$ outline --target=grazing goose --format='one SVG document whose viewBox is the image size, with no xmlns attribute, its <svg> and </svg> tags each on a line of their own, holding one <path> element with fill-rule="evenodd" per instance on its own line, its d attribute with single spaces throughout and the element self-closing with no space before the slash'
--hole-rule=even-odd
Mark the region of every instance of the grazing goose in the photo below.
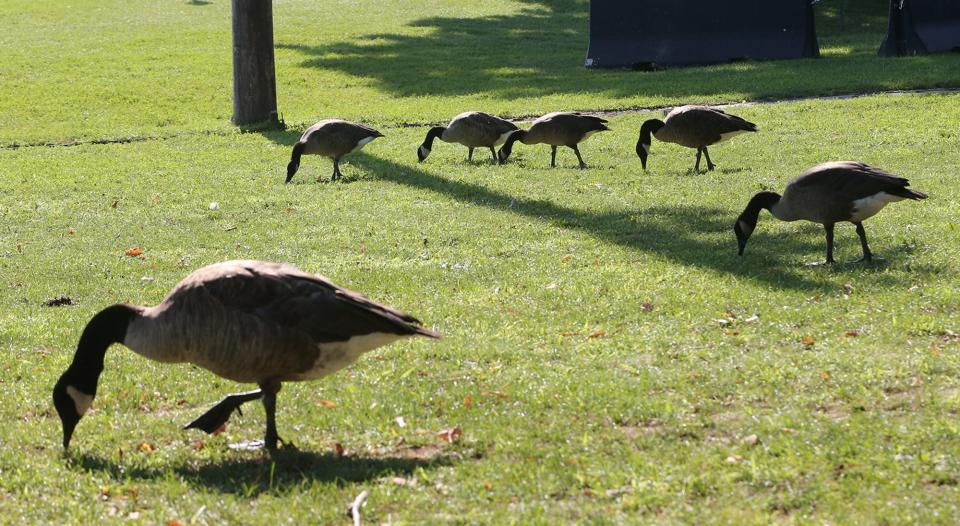
<svg viewBox="0 0 960 526">
<path fill-rule="evenodd" d="M 604 124 L 609 122 L 601 118 L 573 112 L 557 112 L 544 115 L 534 121 L 528 130 L 518 130 L 511 133 L 499 151 L 498 156 L 501 163 L 507 160 L 512 151 L 513 144 L 518 140 L 524 144 L 530 145 L 539 144 L 551 144 L 551 167 L 555 167 L 556 152 L 558 146 L 565 146 L 571 148 L 577 156 L 580 169 L 587 168 L 578 149 L 578 144 L 597 132 L 611 130 Z"/>
<path fill-rule="evenodd" d="M 823 224 L 825 229 L 827 246 L 826 263 L 834 263 L 833 252 L 834 223 L 848 221 L 854 224 L 862 245 L 863 255 L 862 261 L 869 261 L 873 257 L 868 246 L 862 221 L 876 214 L 888 203 L 908 199 L 918 200 L 927 198 L 927 194 L 907 188 L 909 180 L 860 162 L 846 161 L 822 163 L 809 169 L 788 184 L 782 196 L 773 192 L 762 192 L 755 194 L 733 227 L 739 243 L 738 254 L 742 255 L 747 242 L 756 226 L 760 209 L 768 209 L 775 218 L 785 221 L 805 220 Z"/>
<path fill-rule="evenodd" d="M 418 162 L 423 162 L 430 154 L 434 139 L 438 138 L 444 142 L 461 144 L 468 147 L 468 160 L 472 160 L 474 148 L 479 147 L 489 148 L 495 162 L 499 162 L 494 147 L 503 144 L 509 134 L 518 129 L 517 125 L 503 119 L 481 112 L 465 112 L 454 117 L 446 127 L 437 126 L 430 129 L 417 152 Z"/>
<path fill-rule="evenodd" d="M 352 363 L 363 353 L 402 338 L 417 335 L 439 339 L 439 334 L 419 326 L 419 320 L 334 284 L 322 276 L 305 273 L 290 265 L 256 261 L 229 261 L 200 268 L 181 281 L 158 306 L 148 307 L 118 304 L 103 309 L 90 320 L 81 335 L 73 361 L 54 386 L 53 401 L 63 424 L 63 446 L 67 448 L 75 427 L 94 399 L 107 348 L 114 343 L 121 343 L 141 355 L 160 362 L 188 362 L 207 369 L 221 377 L 240 382 L 258 383 L 259 390 L 229 395 L 186 427 L 213 433 L 225 423 L 233 411 L 247 401 L 262 399 L 267 417 L 264 447 L 275 450 L 278 439 L 275 422 L 276 396 L 283 382 L 319 379 Z"/>
<path fill-rule="evenodd" d="M 368 143 L 378 137 L 384 137 L 380 132 L 364 125 L 337 119 L 328 119 L 316 123 L 305 131 L 298 142 L 293 147 L 291 159 L 287 168 L 287 176 L 285 182 L 289 183 L 298 170 L 301 156 L 305 154 L 311 154 L 325 156 L 333 159 L 333 172 L 331 182 L 342 176 L 339 167 L 339 161 L 343 156 L 361 149 Z M 317 181 L 321 182 L 321 177 L 317 177 Z"/>
<path fill-rule="evenodd" d="M 711 161 L 707 147 L 726 140 L 741 133 L 758 131 L 757 126 L 741 118 L 710 107 L 689 105 L 676 108 L 667 115 L 664 121 L 653 119 L 648 120 L 642 125 L 636 151 L 641 160 L 643 169 L 646 170 L 647 160 L 651 145 L 651 134 L 659 140 L 697 149 L 695 171 L 699 172 L 699 166 L 702 153 L 706 158 L 708 170 L 713 170 L 715 166 Z"/>
</svg>

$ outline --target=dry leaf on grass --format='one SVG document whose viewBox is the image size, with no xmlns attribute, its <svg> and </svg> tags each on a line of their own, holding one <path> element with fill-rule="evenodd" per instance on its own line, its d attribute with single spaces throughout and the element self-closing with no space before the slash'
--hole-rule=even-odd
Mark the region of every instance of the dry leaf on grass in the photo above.
<svg viewBox="0 0 960 526">
<path fill-rule="evenodd" d="M 471 408 L 473 404 L 473 400 L 472 395 L 468 394 L 467 394 L 464 399 L 464 406 L 467 410 Z"/>
<path fill-rule="evenodd" d="M 215 436 L 224 433 L 226 430 L 226 422 L 219 427 L 215 430 L 211 434 Z"/>
<path fill-rule="evenodd" d="M 808 347 L 813 345 L 814 344 L 816 340 L 811 336 L 806 336 L 802 338 L 801 342 L 803 345 Z"/>
<path fill-rule="evenodd" d="M 342 458 L 345 454 L 345 450 L 343 446 L 339 443 L 334 443 L 333 446 L 334 451 L 337 458 Z"/>
<path fill-rule="evenodd" d="M 172 519 L 167 521 L 166 526 L 186 526 L 185 523 L 177 519 Z"/>
<path fill-rule="evenodd" d="M 332 401 L 324 399 L 318 400 L 318 404 L 326 408 L 331 409 L 337 407 L 336 403 Z"/>
<path fill-rule="evenodd" d="M 589 338 L 593 339 L 603 337 L 607 335 L 607 332 L 603 329 L 598 329 L 589 335 Z"/>
<path fill-rule="evenodd" d="M 152 453 L 156 450 L 155 446 L 147 442 L 141 442 L 137 447 L 138 451 L 146 453 Z"/>
<path fill-rule="evenodd" d="M 463 433 L 463 432 L 459 425 L 455 427 L 442 431 L 436 435 L 441 439 L 449 443 L 453 443 L 460 439 Z"/>
<path fill-rule="evenodd" d="M 820 371 L 820 376 L 823 380 L 827 380 L 831 378 L 833 374 L 829 371 Z"/>
<path fill-rule="evenodd" d="M 144 252 L 142 249 L 137 246 L 133 247 L 128 249 L 123 253 L 127 256 L 132 257 L 141 256 Z"/>
<path fill-rule="evenodd" d="M 852 338 L 852 337 L 856 337 L 860 334 L 858 330 L 847 330 L 845 333 L 845 337 Z"/>
</svg>

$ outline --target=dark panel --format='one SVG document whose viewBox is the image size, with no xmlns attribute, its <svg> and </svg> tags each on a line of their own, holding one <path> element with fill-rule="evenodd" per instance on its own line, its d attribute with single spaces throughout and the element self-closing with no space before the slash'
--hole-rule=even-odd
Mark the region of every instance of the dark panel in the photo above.
<svg viewBox="0 0 960 526">
<path fill-rule="evenodd" d="M 586 63 L 587 67 L 627 67 L 676 66 L 718 63 L 747 59 L 760 60 L 817 57 L 819 53 L 814 27 L 813 11 L 809 0 L 592 0 L 590 6 L 590 40 Z"/>
<path fill-rule="evenodd" d="M 912 55 L 932 53 L 960 49 L 960 0 L 891 0 L 888 34 L 879 49 L 879 54 L 883 56 Z"/>
</svg>

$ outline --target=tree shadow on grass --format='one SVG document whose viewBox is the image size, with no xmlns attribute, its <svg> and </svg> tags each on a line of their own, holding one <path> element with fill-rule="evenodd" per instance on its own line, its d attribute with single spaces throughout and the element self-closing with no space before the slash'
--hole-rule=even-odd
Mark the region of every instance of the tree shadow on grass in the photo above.
<svg viewBox="0 0 960 526">
<path fill-rule="evenodd" d="M 442 454 L 429 458 L 417 458 L 401 456 L 388 457 L 338 456 L 305 451 L 281 450 L 273 454 L 255 453 L 256 457 L 236 458 L 171 466 L 143 465 L 119 462 L 87 453 L 71 458 L 74 466 L 89 472 L 105 473 L 116 479 L 128 478 L 146 480 L 168 477 L 171 472 L 191 486 L 251 497 L 267 492 L 280 490 L 313 482 L 343 484 L 364 482 L 387 476 L 409 476 L 418 470 L 453 465 L 453 456 Z"/>
<path fill-rule="evenodd" d="M 869 264 L 836 264 L 811 273 L 798 259 L 804 257 L 812 261 L 825 259 L 825 241 L 822 226 L 804 223 L 800 233 L 775 233 L 772 225 L 778 222 L 768 216 L 763 217 L 742 258 L 738 256 L 733 226 L 741 208 L 730 210 L 689 204 L 642 206 L 603 212 L 585 210 L 547 200 L 512 195 L 488 188 L 478 183 L 448 178 L 424 171 L 419 166 L 401 164 L 361 152 L 350 156 L 350 162 L 377 178 L 404 186 L 426 190 L 453 200 L 549 223 L 566 229 L 583 232 L 606 242 L 671 260 L 679 264 L 732 275 L 778 288 L 823 292 L 837 286 L 830 278 L 830 273 L 869 272 L 878 286 L 902 286 L 892 274 L 881 272 L 889 266 L 888 260 L 879 260 Z M 851 260 L 859 256 L 859 241 L 839 228 L 836 253 L 841 262 L 848 251 Z M 292 145 L 300 136 L 294 131 L 265 131 L 261 134 L 277 144 Z M 359 178 L 348 173 L 342 182 L 348 183 Z M 558 178 L 569 170 L 557 168 Z M 737 206 L 745 206 L 748 195 Z"/>
<path fill-rule="evenodd" d="M 717 93 L 736 93 L 751 98 L 766 98 L 801 93 L 827 94 L 898 86 L 923 63 L 942 63 L 943 59 L 914 56 L 911 63 L 876 58 L 876 49 L 883 38 L 885 26 L 874 21 L 886 18 L 886 5 L 858 0 L 849 11 L 850 25 L 858 30 L 832 36 L 845 55 L 818 59 L 747 62 L 642 73 L 617 70 L 587 70 L 582 66 L 588 45 L 589 24 L 587 3 L 573 0 L 524 0 L 530 5 L 515 13 L 468 18 L 434 16 L 413 21 L 407 26 L 423 30 L 421 34 L 379 33 L 366 34 L 338 42 L 315 45 L 308 40 L 278 42 L 277 47 L 303 56 L 302 67 L 342 72 L 372 84 L 382 91 L 396 97 L 445 96 L 473 96 L 479 93 L 495 99 L 538 98 L 547 95 L 602 93 L 605 97 L 630 98 L 642 93 L 671 98 L 685 98 L 704 101 L 716 99 Z M 831 21 L 837 11 L 831 7 L 820 18 Z M 834 45 L 830 37 L 821 38 L 822 45 Z M 857 68 L 858 75 L 851 78 L 849 68 Z"/>
</svg>

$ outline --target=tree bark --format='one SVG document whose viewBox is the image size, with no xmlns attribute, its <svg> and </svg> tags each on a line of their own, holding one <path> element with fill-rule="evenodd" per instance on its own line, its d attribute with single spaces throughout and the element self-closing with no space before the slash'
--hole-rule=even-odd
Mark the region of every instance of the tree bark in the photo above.
<svg viewBox="0 0 960 526">
<path fill-rule="evenodd" d="M 276 97 L 272 10 L 272 0 L 232 0 L 233 52 L 233 80 L 234 100 L 233 123 L 240 125 L 269 121 L 278 124 Z"/>
</svg>

